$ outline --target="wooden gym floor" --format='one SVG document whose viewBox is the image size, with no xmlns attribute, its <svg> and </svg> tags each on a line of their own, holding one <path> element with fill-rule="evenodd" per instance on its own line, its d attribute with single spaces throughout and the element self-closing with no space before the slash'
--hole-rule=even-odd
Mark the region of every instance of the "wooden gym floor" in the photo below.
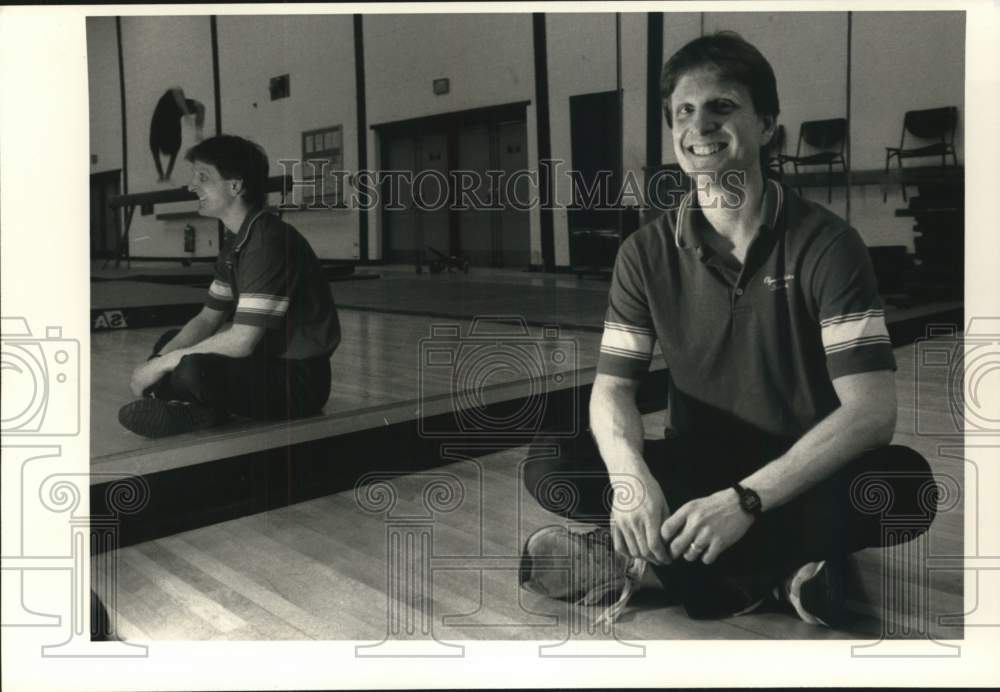
<svg viewBox="0 0 1000 692">
<path fill-rule="evenodd" d="M 864 550 L 853 558 L 852 608 L 859 613 L 858 626 L 848 633 L 808 626 L 777 606 L 746 616 L 710 622 L 692 620 L 649 578 L 614 631 L 586 632 L 592 612 L 523 592 L 517 587 L 517 557 L 525 535 L 556 521 L 523 492 L 519 479 L 524 447 L 456 449 L 453 463 L 391 480 L 397 504 L 389 511 L 367 511 L 351 489 L 125 547 L 95 562 L 96 578 L 117 577 L 115 610 L 119 636 L 131 639 L 351 639 L 377 642 L 387 637 L 461 639 L 522 639 L 560 641 L 583 628 L 582 638 L 657 639 L 809 639 L 879 637 L 887 628 L 903 636 L 962 637 L 962 626 L 944 626 L 938 616 L 963 613 L 962 572 L 935 571 L 930 575 L 926 601 L 900 603 L 881 591 L 881 571 L 907 558 L 901 551 Z M 465 333 L 474 314 L 523 315 L 536 337 L 543 322 L 562 325 L 560 336 L 576 345 L 577 361 L 546 367 L 550 388 L 591 382 L 608 283 L 512 272 L 475 271 L 470 275 L 422 275 L 380 267 L 381 280 L 332 283 L 344 329 L 344 342 L 333 358 L 334 390 L 322 416 L 288 425 L 243 423 L 163 441 L 145 441 L 117 427 L 116 409 L 129 400 L 127 377 L 165 327 L 96 332 L 92 336 L 92 471 L 147 474 L 206 464 L 265 446 L 276 447 L 340 435 L 447 409 L 452 399 L 448 374 L 429 376 L 421 413 L 417 362 L 432 323 L 457 323 Z M 916 412 L 950 426 L 945 375 L 921 371 L 917 391 L 913 345 L 896 347 L 899 408 L 896 441 L 924 453 L 937 473 L 963 481 L 963 461 L 939 454 L 938 446 L 949 439 L 914 434 Z M 451 506 L 424 519 L 421 530 L 432 537 L 427 574 L 433 576 L 433 588 L 421 591 L 423 598 L 407 597 L 390 574 L 395 558 L 386 550 L 391 533 L 426 511 L 427 487 L 441 482 L 452 483 Z M 962 555 L 962 503 L 938 516 L 926 540 L 926 551 L 941 555 Z M 146 286 L 117 281 L 93 284 L 95 308 L 116 307 L 116 290 L 141 307 Z M 148 301 L 199 301 L 204 289 L 148 283 Z M 515 374 L 492 380 L 484 398 L 500 400 L 524 397 L 527 384 Z M 644 415 L 648 436 L 659 435 L 664 422 L 662 411 Z"/>
</svg>

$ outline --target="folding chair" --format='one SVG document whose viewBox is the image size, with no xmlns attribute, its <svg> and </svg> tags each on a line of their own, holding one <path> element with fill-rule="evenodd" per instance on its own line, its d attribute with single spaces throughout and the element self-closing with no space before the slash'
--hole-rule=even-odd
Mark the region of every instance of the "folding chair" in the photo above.
<svg viewBox="0 0 1000 692">
<path fill-rule="evenodd" d="M 900 182 L 903 200 L 907 200 L 906 186 L 902 176 L 902 159 L 941 156 L 941 169 L 947 166 L 946 155 L 951 154 L 954 167 L 958 167 L 957 155 L 954 145 L 954 139 L 958 116 L 958 109 L 954 106 L 910 111 L 905 113 L 899 147 L 886 147 L 885 177 L 888 182 L 890 163 L 895 158 L 900 171 Z M 907 133 L 919 140 L 929 141 L 936 140 L 931 143 L 913 148 L 904 148 Z M 883 192 L 883 203 L 887 200 L 887 182 Z"/>
<path fill-rule="evenodd" d="M 796 175 L 800 174 L 798 169 L 803 166 L 828 166 L 828 203 L 832 201 L 832 183 L 833 165 L 838 162 L 846 175 L 848 169 L 844 153 L 848 122 L 845 118 L 829 119 L 803 122 L 800 127 L 798 142 L 795 155 L 780 155 L 782 169 L 785 163 L 792 163 Z M 803 143 L 814 153 L 802 155 Z M 802 194 L 801 184 L 798 191 Z"/>
</svg>

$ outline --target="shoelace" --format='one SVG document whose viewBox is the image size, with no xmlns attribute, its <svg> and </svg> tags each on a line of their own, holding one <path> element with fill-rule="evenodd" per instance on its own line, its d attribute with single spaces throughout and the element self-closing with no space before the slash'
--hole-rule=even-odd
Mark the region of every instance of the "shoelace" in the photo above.
<svg viewBox="0 0 1000 692">
<path fill-rule="evenodd" d="M 610 624 L 616 621 L 624 610 L 631 597 L 638 589 L 646 569 L 648 563 L 640 558 L 635 558 L 626 570 L 626 581 L 621 594 L 615 603 L 607 607 L 595 621 L 595 626 L 606 622 Z"/>
</svg>

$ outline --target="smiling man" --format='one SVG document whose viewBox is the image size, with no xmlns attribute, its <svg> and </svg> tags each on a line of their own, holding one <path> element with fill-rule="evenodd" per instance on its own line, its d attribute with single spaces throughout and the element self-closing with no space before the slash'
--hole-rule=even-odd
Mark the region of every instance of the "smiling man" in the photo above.
<svg viewBox="0 0 1000 692">
<path fill-rule="evenodd" d="M 329 396 L 331 379 L 330 358 L 340 339 L 339 319 L 326 277 L 309 243 L 293 228 L 266 210 L 267 157 L 260 147 L 240 137 L 222 135 L 205 140 L 189 150 L 185 158 L 193 164 L 193 177 L 188 187 L 199 199 L 199 215 L 219 219 L 227 230 L 203 310 L 179 330 L 167 331 L 155 345 L 150 359 L 133 371 L 130 388 L 139 399 L 123 407 L 118 414 L 121 425 L 138 434 L 154 438 L 196 430 L 217 424 L 232 414 L 258 419 L 284 419 L 318 414 Z"/>
<path fill-rule="evenodd" d="M 896 424 L 895 362 L 867 249 L 858 233 L 837 216 L 763 175 L 762 153 L 775 132 L 779 106 L 774 70 L 758 50 L 736 34 L 726 32 L 699 38 L 681 48 L 664 66 L 661 83 L 664 111 L 678 161 L 695 186 L 675 209 L 628 237 L 617 256 L 590 408 L 592 436 L 562 444 L 559 458 L 544 458 L 538 446 L 525 466 L 525 484 L 543 507 L 598 526 L 582 534 L 551 527 L 531 535 L 525 546 L 521 577 L 524 587 L 559 598 L 596 602 L 620 595 L 619 608 L 636 585 L 643 566 L 651 565 L 670 596 L 682 602 L 692 617 L 723 617 L 751 611 L 773 595 L 789 602 L 804 621 L 837 626 L 847 619 L 842 603 L 845 558 L 853 551 L 886 543 L 878 512 L 869 507 L 871 488 L 890 494 L 893 515 L 911 517 L 910 538 L 924 532 L 934 518 L 932 476 L 926 461 L 911 449 L 890 445 Z M 646 441 L 635 397 L 657 341 L 670 370 L 669 427 L 664 440 Z M 576 562 L 568 573 L 551 570 L 553 558 L 568 552 Z M 574 487 L 572 508 L 565 501 L 567 484 Z"/>
</svg>

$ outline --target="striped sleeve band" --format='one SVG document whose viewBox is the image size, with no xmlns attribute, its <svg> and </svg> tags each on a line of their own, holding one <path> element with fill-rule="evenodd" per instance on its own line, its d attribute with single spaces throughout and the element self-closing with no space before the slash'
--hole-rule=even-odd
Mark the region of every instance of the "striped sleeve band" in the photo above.
<svg viewBox="0 0 1000 692">
<path fill-rule="evenodd" d="M 820 322 L 822 340 L 825 352 L 828 356 L 852 349 L 878 344 L 891 344 L 885 321 L 883 309 L 871 309 L 866 311 L 846 314 L 827 318 Z"/>
<path fill-rule="evenodd" d="M 648 362 L 652 354 L 654 339 L 652 330 L 645 328 L 619 323 L 605 322 L 601 345 L 601 352 L 606 354 L 635 359 Z"/>
<path fill-rule="evenodd" d="M 240 295 L 236 313 L 258 315 L 267 317 L 280 318 L 284 317 L 288 310 L 289 302 L 288 297 L 255 293 L 246 293 Z"/>
<path fill-rule="evenodd" d="M 655 337 L 652 329 L 615 322 L 605 322 L 598 363 L 598 372 L 623 377 L 636 379 L 642 377 L 648 370 L 655 342 Z"/>
<path fill-rule="evenodd" d="M 209 293 L 212 298 L 218 301 L 224 301 L 222 302 L 232 301 L 233 297 L 232 290 L 230 285 L 215 278 L 209 288 Z"/>
</svg>

